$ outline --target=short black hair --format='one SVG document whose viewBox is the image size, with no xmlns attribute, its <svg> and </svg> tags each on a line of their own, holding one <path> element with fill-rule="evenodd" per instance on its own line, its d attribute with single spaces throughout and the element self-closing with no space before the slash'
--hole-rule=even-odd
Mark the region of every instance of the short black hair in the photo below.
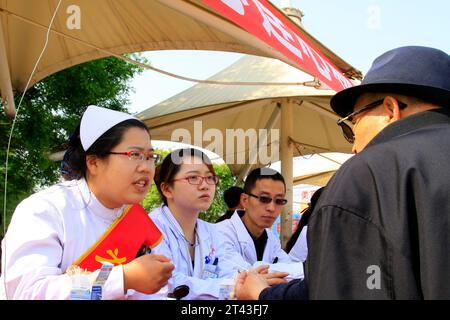
<svg viewBox="0 0 450 320">
<path fill-rule="evenodd" d="M 264 179 L 270 179 L 276 181 L 280 181 L 283 183 L 285 191 L 286 191 L 286 186 L 285 181 L 282 175 L 277 171 L 270 168 L 264 168 L 258 168 L 251 171 L 248 175 L 245 181 L 244 186 L 244 192 L 246 193 L 250 193 L 256 185 L 256 181 Z"/>
<path fill-rule="evenodd" d="M 229 209 L 234 208 L 239 204 L 240 200 L 240 196 L 243 192 L 243 190 L 241 187 L 233 186 L 224 191 L 223 196 L 224 200 L 228 207 Z"/>
</svg>

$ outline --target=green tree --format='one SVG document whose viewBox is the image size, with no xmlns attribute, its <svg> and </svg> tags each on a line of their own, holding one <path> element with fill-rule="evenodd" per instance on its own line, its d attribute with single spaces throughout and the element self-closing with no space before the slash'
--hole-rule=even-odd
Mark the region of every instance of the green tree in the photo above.
<svg viewBox="0 0 450 320">
<path fill-rule="evenodd" d="M 151 212 L 152 211 L 160 206 L 162 202 L 160 196 L 158 192 L 155 184 L 153 183 L 150 190 L 147 194 L 142 203 L 142 205 L 147 212 Z M 161 160 L 165 158 L 172 150 L 155 149 L 155 152 L 160 154 L 161 156 Z"/>
<path fill-rule="evenodd" d="M 26 92 L 16 120 L 15 128 L 12 136 L 8 167 L 7 202 L 7 220 L 2 222 L 7 225 L 14 209 L 20 201 L 39 189 L 51 185 L 59 180 L 59 162 L 53 162 L 48 159 L 49 154 L 64 149 L 64 145 L 70 134 L 79 122 L 82 114 L 88 105 L 94 104 L 103 107 L 121 111 L 127 111 L 126 106 L 129 102 L 127 97 L 131 89 L 129 82 L 135 75 L 142 71 L 141 68 L 114 57 L 110 57 L 84 63 L 62 71 L 48 77 L 37 83 Z M 1 207 L 3 210 L 6 150 L 12 122 L 1 110 L 0 117 L 0 158 L 2 162 L 0 169 L 0 176 Z M 145 60 L 138 55 L 133 55 L 133 59 Z M 20 97 L 16 97 L 16 107 Z M 3 225 L 0 232 L 3 236 Z"/>
<path fill-rule="evenodd" d="M 220 178 L 220 182 L 217 187 L 215 197 L 212 204 L 208 210 L 204 212 L 200 213 L 200 218 L 204 220 L 209 222 L 213 222 L 223 213 L 228 209 L 226 205 L 223 200 L 223 192 L 227 189 L 235 184 L 236 178 L 232 174 L 229 168 L 226 164 L 213 164 L 216 173 Z M 148 213 L 152 211 L 160 206 L 162 202 L 159 194 L 155 185 L 153 184 L 151 189 L 148 193 L 143 201 L 143 206 Z M 157 150 L 158 153 L 162 154 L 163 158 L 172 151 L 164 150 Z"/>
</svg>

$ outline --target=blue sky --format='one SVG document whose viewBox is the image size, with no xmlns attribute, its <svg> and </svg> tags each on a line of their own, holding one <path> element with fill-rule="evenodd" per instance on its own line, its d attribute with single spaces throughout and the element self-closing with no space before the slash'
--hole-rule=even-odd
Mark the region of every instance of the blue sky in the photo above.
<svg viewBox="0 0 450 320">
<path fill-rule="evenodd" d="M 370 67 L 372 61 L 382 53 L 395 47 L 406 45 L 420 45 L 436 47 L 450 54 L 450 23 L 448 17 L 450 10 L 450 2 L 445 0 L 340 0 L 291 0 L 292 6 L 300 9 L 304 12 L 303 23 L 305 29 L 344 60 L 365 73 Z M 226 67 L 238 59 L 242 55 L 233 53 L 170 51 L 146 52 L 147 57 L 153 66 L 182 75 L 203 79 L 207 78 Z M 137 76 L 132 83 L 135 92 L 130 96 L 131 103 L 129 107 L 130 112 L 139 112 L 160 102 L 193 85 L 195 83 L 175 79 L 150 71 L 146 71 L 141 75 Z M 276 5 L 280 5 L 281 0 L 271 1 Z"/>
</svg>

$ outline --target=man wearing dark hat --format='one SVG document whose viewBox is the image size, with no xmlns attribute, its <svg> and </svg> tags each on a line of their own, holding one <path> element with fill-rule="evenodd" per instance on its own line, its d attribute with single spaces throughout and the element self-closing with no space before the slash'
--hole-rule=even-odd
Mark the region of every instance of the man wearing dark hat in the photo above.
<svg viewBox="0 0 450 320">
<path fill-rule="evenodd" d="M 320 199 L 309 221 L 308 238 L 309 252 L 306 269 L 306 283 L 309 299 L 450 299 L 450 196 L 450 56 L 442 51 L 425 47 L 409 46 L 388 51 L 376 59 L 361 85 L 346 89 L 336 94 L 331 101 L 332 109 L 343 118 L 338 121 L 347 140 L 352 143 L 355 156 L 344 164 L 330 181 Z M 285 296 L 301 296 L 305 288 L 305 283 L 295 287 L 291 285 L 291 292 L 298 291 L 293 295 L 286 295 L 289 288 L 265 289 L 261 292 L 261 281 L 252 276 L 242 276 L 237 287 L 237 295 L 246 286 L 259 287 L 259 298 L 264 299 Z"/>
</svg>

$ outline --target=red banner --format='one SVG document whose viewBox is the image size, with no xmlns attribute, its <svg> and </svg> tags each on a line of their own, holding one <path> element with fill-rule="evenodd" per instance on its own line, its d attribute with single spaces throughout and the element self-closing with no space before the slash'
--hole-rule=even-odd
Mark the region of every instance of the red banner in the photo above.
<svg viewBox="0 0 450 320">
<path fill-rule="evenodd" d="M 353 86 L 349 79 L 345 77 L 339 69 L 335 66 L 319 51 L 296 29 L 291 27 L 293 23 L 280 13 L 266 0 L 201 0 L 207 5 L 219 12 L 222 15 L 282 53 L 291 60 L 295 62 L 306 72 L 316 77 L 334 90 L 337 91 Z"/>
<path fill-rule="evenodd" d="M 97 241 L 73 264 L 89 271 L 94 271 L 101 268 L 103 262 L 109 262 L 115 265 L 125 264 L 133 260 L 141 247 L 144 245 L 151 248 L 155 247 L 164 238 L 161 232 L 148 215 L 146 211 L 138 204 L 134 204 L 127 207 L 122 214 Z"/>
</svg>

